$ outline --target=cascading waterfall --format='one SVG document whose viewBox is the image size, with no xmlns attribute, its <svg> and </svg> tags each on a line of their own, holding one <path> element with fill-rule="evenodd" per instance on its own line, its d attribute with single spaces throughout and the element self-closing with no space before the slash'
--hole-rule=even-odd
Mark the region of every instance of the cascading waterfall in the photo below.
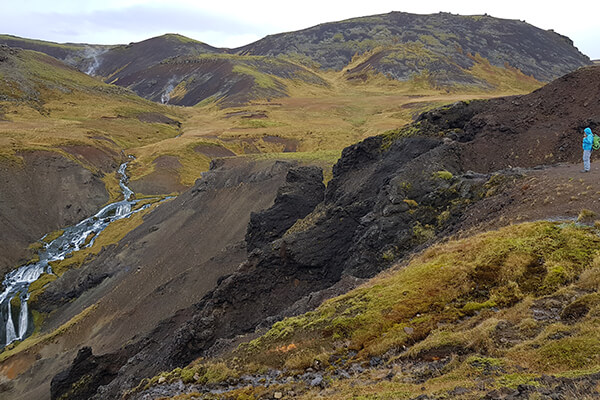
<svg viewBox="0 0 600 400">
<path fill-rule="evenodd" d="M 112 203 L 104 207 L 93 216 L 84 220 L 73 226 L 65 228 L 63 234 L 49 243 L 44 244 L 44 248 L 40 250 L 38 262 L 20 267 L 7 274 L 3 282 L 4 290 L 0 295 L 0 344 L 5 346 L 17 340 L 21 340 L 31 333 L 33 327 L 27 304 L 29 297 L 29 286 L 44 273 L 52 274 L 51 262 L 64 259 L 71 253 L 93 245 L 95 238 L 112 222 L 129 216 L 150 206 L 150 203 L 133 211 L 133 206 L 140 200 L 131 200 L 133 192 L 127 185 L 127 178 L 126 173 L 127 163 L 122 163 L 118 170 L 121 177 L 119 183 L 125 200 Z M 20 307 L 16 321 L 13 315 L 13 308 L 11 303 L 18 296 L 20 300 Z"/>
<path fill-rule="evenodd" d="M 7 344 L 8 344 L 17 339 L 17 338 L 12 317 L 12 312 L 11 305 L 10 301 L 8 301 L 7 306 L 7 317 L 8 315 L 6 326 L 6 340 Z"/>
</svg>

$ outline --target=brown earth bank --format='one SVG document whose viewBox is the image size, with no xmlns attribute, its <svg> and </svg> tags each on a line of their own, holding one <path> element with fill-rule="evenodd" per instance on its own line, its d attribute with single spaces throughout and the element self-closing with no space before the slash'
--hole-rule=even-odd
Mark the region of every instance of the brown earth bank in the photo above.
<svg viewBox="0 0 600 400">
<path fill-rule="evenodd" d="M 230 173 L 217 168 L 192 190 L 161 207 L 176 207 L 179 219 L 155 212 L 116 247 L 108 250 L 82 269 L 70 271 L 71 278 L 54 281 L 39 303 L 47 311 L 55 309 L 45 326 L 49 330 L 101 299 L 94 312 L 108 319 L 99 328 L 85 327 L 95 333 L 96 342 L 72 339 L 70 350 L 55 367 L 74 357 L 77 346 L 91 343 L 93 353 L 82 350 L 75 365 L 57 376 L 51 385 L 53 398 L 117 398 L 144 378 L 163 370 L 185 365 L 200 355 L 215 354 L 214 349 L 242 334 L 250 334 L 266 320 L 272 322 L 284 316 L 305 311 L 311 307 L 297 307 L 305 297 L 332 287 L 345 275 L 367 278 L 436 240 L 466 228 L 483 227 L 487 220 L 518 216 L 518 202 L 531 187 L 532 199 L 549 194 L 548 183 L 563 185 L 570 196 L 582 199 L 581 207 L 597 208 L 594 198 L 586 196 L 599 190 L 592 178 L 596 171 L 582 178 L 588 185 L 567 185 L 579 180 L 577 166 L 531 169 L 539 165 L 561 162 L 577 163 L 581 155 L 581 127 L 600 125 L 600 67 L 587 67 L 566 76 L 529 95 L 455 105 L 425 113 L 414 124 L 396 132 L 368 139 L 346 149 L 334 169 L 334 175 L 323 196 L 312 170 L 288 174 L 270 208 L 236 224 L 240 236 L 251 219 L 246 235 L 251 253 L 238 269 L 231 264 L 230 276 L 214 280 L 185 304 L 180 299 L 168 310 L 173 316 L 160 312 L 161 302 L 150 287 L 158 284 L 154 277 L 187 262 L 190 269 L 203 263 L 189 242 L 205 241 L 201 228 L 229 230 L 231 222 L 220 220 L 207 202 L 193 207 L 194 194 L 208 195 L 217 175 Z M 130 308 L 140 297 L 149 314 L 132 320 L 141 326 L 137 335 L 129 332 L 128 318 L 121 319 L 127 328 L 112 322 L 114 314 Z M 15 394 L 47 378 L 49 371 L 40 363 L 12 382 Z M 184 226 L 181 218 L 200 206 L 210 217 L 205 224 L 190 226 L 178 237 L 174 229 Z M 548 199 L 547 208 L 523 218 L 551 218 L 575 211 L 551 206 L 552 202 L 563 204 L 562 198 Z M 216 210 L 226 208 L 233 198 L 247 206 L 249 197 L 215 198 Z M 194 293 L 196 289 L 185 279 L 170 286 L 179 293 L 179 285 Z M 108 277 L 93 278 L 92 265 L 105 267 Z M 155 274 L 145 279 L 131 271 L 137 266 Z M 243 188 L 245 179 L 226 179 L 227 183 Z M 24 354 L 16 355 L 2 364 L 23 362 Z M 130 289 L 114 286 L 121 275 Z M 158 221 L 173 228 L 155 230 Z M 139 263 L 148 253 L 150 268 Z M 43 359 L 49 366 L 56 362 L 53 355 Z M 299 210 L 313 210 L 307 216 L 293 214 Z M 261 179 L 244 175 L 249 185 Z M 130 345 L 121 348 L 123 337 L 129 337 Z M 106 292 L 114 296 L 110 302 L 102 297 Z M 225 252 L 239 255 L 238 262 L 246 256 L 241 252 Z M 136 291 L 150 293 L 144 297 L 134 296 Z M 271 205 L 265 201 L 255 211 Z M 93 366 L 80 371 L 79 365 Z M 84 282 L 103 282 L 86 286 Z M 154 234 L 154 247 L 149 241 Z M 118 273 L 110 268 L 123 268 Z"/>
<path fill-rule="evenodd" d="M 158 195 L 166 193 L 170 193 L 183 192 L 187 187 L 181 184 L 179 180 L 179 175 L 178 171 L 182 166 L 177 157 L 164 155 L 157 158 L 153 161 L 154 170 L 150 174 L 146 175 L 140 179 L 130 181 L 130 187 L 134 192 L 149 195 Z"/>
<path fill-rule="evenodd" d="M 27 249 L 28 245 L 38 240 L 45 234 L 73 224 L 93 214 L 108 200 L 108 195 L 100 176 L 57 153 L 44 151 L 20 152 L 21 162 L 7 161 L 0 162 L 0 180 L 2 189 L 0 191 L 0 273 L 2 277 L 9 270 L 33 256 Z M 104 154 L 103 157 L 95 152 L 90 162 L 101 164 L 107 169 L 115 167 L 114 162 Z M 65 150 L 80 155 L 89 149 L 73 146 Z"/>
<path fill-rule="evenodd" d="M 496 183 L 490 186 L 489 196 L 475 204 L 463 215 L 463 219 L 457 226 L 460 236 L 470 235 L 477 232 L 500 228 L 507 225 L 537 220 L 576 221 L 589 224 L 600 219 L 600 167 L 593 165 L 589 173 L 581 173 L 582 164 L 566 164 L 529 169 L 518 168 L 498 176 Z M 598 156 L 594 155 L 591 160 L 598 160 Z"/>
</svg>

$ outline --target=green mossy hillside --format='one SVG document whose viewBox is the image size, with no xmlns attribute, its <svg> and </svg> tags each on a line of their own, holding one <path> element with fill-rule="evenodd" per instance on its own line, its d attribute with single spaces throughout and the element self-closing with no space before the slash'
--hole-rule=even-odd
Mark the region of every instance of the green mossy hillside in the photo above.
<svg viewBox="0 0 600 400">
<path fill-rule="evenodd" d="M 465 352 L 482 350 L 474 343 L 462 335 L 469 335 L 458 329 L 467 317 L 476 315 L 483 326 L 501 318 L 507 312 L 543 297 L 569 290 L 569 285 L 576 282 L 582 272 L 600 263 L 600 258 L 596 258 L 600 247 L 600 239 L 594 230 L 570 224 L 545 223 L 541 222 L 515 226 L 434 247 L 404 267 L 383 274 L 366 285 L 347 294 L 326 302 L 315 311 L 276 323 L 268 333 L 241 348 L 238 356 L 263 363 L 271 367 L 292 366 L 294 358 L 303 353 L 321 351 L 333 353 L 350 349 L 357 351 L 359 357 L 366 358 L 412 346 L 406 355 L 415 357 L 442 345 L 453 345 Z M 272 357 L 273 350 L 294 343 L 297 349 L 289 352 L 283 357 Z"/>
<path fill-rule="evenodd" d="M 410 379 L 373 381 L 367 391 L 377 398 L 410 398 L 411 393 L 441 393 L 459 385 L 472 388 L 481 377 L 488 379 L 487 388 L 516 387 L 520 384 L 536 384 L 534 379 L 545 374 L 560 376 L 579 376 L 600 370 L 600 348 L 596 334 L 600 326 L 600 239 L 597 229 L 571 223 L 537 222 L 518 225 L 434 246 L 404 265 L 399 265 L 344 295 L 326 301 L 314 311 L 275 323 L 267 333 L 252 341 L 241 345 L 230 356 L 208 362 L 196 362 L 186 368 L 161 375 L 171 381 L 191 377 L 184 382 L 202 383 L 207 372 L 215 369 L 227 377 L 278 370 L 292 376 L 318 364 L 327 373 L 351 364 L 367 364 L 380 358 L 393 372 L 403 363 L 421 363 L 449 360 L 437 374 L 415 384 Z M 351 379 L 335 380 L 331 384 L 336 390 L 336 398 L 357 394 Z M 157 384 L 159 377 L 141 386 Z M 312 392 L 308 389 L 304 396 L 310 397 Z"/>
</svg>

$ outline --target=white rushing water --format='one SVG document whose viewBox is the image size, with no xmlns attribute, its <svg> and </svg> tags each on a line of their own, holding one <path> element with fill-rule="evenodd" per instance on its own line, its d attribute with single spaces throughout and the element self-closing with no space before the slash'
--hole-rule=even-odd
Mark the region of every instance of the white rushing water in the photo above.
<svg viewBox="0 0 600 400">
<path fill-rule="evenodd" d="M 47 244 L 40 250 L 38 262 L 20 267 L 7 274 L 3 282 L 4 291 L 0 295 L 0 348 L 17 340 L 21 340 L 31 333 L 32 326 L 27 303 L 29 296 L 29 286 L 44 273 L 52 273 L 50 262 L 64 259 L 74 252 L 92 245 L 97 235 L 101 232 L 112 222 L 127 217 L 150 206 L 148 204 L 132 212 L 133 206 L 140 200 L 131 200 L 133 192 L 127 185 L 126 167 L 128 163 L 123 163 L 118 171 L 121 176 L 120 185 L 124 196 L 124 200 L 109 204 L 92 216 L 73 226 L 65 228 L 61 236 Z M 20 309 L 17 315 L 13 315 L 17 312 L 11 304 L 18 297 L 20 301 Z"/>
</svg>

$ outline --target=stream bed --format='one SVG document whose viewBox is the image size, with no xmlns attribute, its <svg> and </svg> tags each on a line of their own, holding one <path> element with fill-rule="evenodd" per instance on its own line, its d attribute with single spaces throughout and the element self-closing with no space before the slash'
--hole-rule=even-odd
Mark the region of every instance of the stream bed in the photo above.
<svg viewBox="0 0 600 400">
<path fill-rule="evenodd" d="M 128 179 L 126 173 L 127 163 L 122 163 L 118 170 L 120 177 L 119 182 L 124 199 L 107 205 L 91 217 L 87 218 L 75 225 L 65 228 L 61 235 L 48 243 L 44 242 L 44 237 L 39 240 L 43 244 L 43 248 L 38 251 L 39 261 L 22 266 L 8 273 L 3 282 L 3 291 L 0 295 L 0 349 L 31 334 L 34 329 L 32 318 L 28 308 L 29 286 L 40 277 L 43 273 L 52 274 L 51 262 L 67 258 L 77 251 L 92 246 L 96 237 L 112 222 L 128 217 L 147 208 L 150 203 L 135 209 L 135 205 L 142 200 L 132 200 L 133 192 L 127 185 Z"/>
</svg>

